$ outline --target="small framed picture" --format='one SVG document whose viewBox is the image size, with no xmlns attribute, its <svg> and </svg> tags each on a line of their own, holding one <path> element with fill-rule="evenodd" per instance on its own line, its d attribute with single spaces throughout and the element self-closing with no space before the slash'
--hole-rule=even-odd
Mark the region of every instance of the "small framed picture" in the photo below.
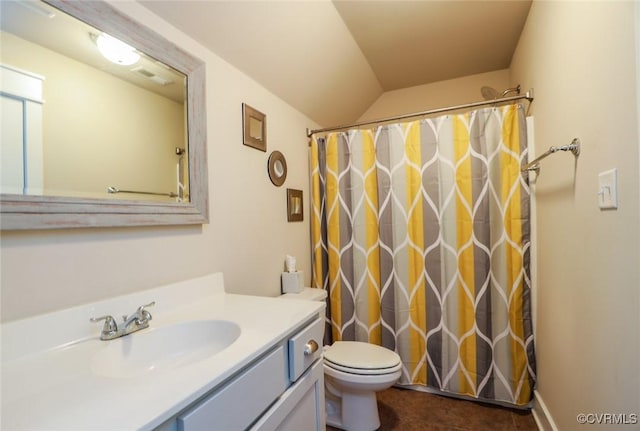
<svg viewBox="0 0 640 431">
<path fill-rule="evenodd" d="M 243 116 L 243 144 L 265 152 L 267 151 L 266 119 L 266 115 L 244 103 L 242 104 Z"/>
<path fill-rule="evenodd" d="M 303 221 L 303 194 L 302 190 L 291 189 L 287 189 L 287 219 L 289 222 L 296 221 Z"/>
</svg>

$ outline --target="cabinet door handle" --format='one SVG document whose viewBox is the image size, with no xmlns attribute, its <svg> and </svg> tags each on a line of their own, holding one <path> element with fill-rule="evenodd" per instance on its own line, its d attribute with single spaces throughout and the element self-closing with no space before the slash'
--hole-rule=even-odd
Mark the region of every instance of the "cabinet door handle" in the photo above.
<svg viewBox="0 0 640 431">
<path fill-rule="evenodd" d="M 318 343 L 313 340 L 309 340 L 306 344 L 304 350 L 304 354 L 305 356 L 309 356 L 316 352 L 318 349 Z"/>
</svg>

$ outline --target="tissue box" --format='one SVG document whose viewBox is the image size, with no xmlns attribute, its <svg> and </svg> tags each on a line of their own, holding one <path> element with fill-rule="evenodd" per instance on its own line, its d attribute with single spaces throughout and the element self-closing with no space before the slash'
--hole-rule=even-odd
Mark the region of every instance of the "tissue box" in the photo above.
<svg viewBox="0 0 640 431">
<path fill-rule="evenodd" d="M 281 276 L 282 284 L 282 293 L 300 293 L 303 289 L 303 272 L 299 271 L 294 272 L 283 272 Z"/>
</svg>

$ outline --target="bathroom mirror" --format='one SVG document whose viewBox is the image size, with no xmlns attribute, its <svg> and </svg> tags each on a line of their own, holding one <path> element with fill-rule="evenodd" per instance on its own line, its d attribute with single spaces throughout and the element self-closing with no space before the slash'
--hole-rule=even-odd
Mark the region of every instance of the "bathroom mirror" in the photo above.
<svg viewBox="0 0 640 431">
<path fill-rule="evenodd" d="M 246 104 L 242 103 L 243 119 L 243 144 L 265 152 L 267 151 L 266 122 L 266 115 Z"/>
<path fill-rule="evenodd" d="M 281 186 L 285 181 L 287 174 L 287 167 L 286 160 L 283 154 L 279 151 L 273 151 L 270 155 L 268 161 L 268 171 L 269 177 L 272 183 L 276 186 Z"/>
<path fill-rule="evenodd" d="M 117 134 L 101 147 L 97 145 L 105 133 L 96 133 L 80 142 L 72 142 L 75 129 L 100 130 L 100 126 L 88 125 L 69 109 L 67 116 L 77 119 L 75 123 L 54 123 L 48 126 L 67 130 L 68 142 L 78 149 L 66 156 L 64 170 L 71 171 L 72 162 L 83 166 L 86 176 L 74 173 L 68 182 L 83 185 L 92 182 L 101 166 L 89 166 L 81 152 L 104 154 L 101 159 L 105 166 L 109 157 L 126 167 L 109 169 L 109 173 L 120 169 L 130 174 L 126 179 L 115 175 L 99 182 L 99 191 L 89 193 L 64 187 L 49 190 L 45 181 L 43 186 L 38 186 L 38 175 L 34 181 L 36 186 L 12 189 L 3 186 L 0 201 L 1 229 L 6 230 L 83 227 L 199 224 L 208 222 L 208 195 L 206 153 L 205 64 L 145 26 L 139 24 L 107 3 L 100 1 L 91 2 L 50 0 L 40 2 L 23 0 L 16 6 L 16 2 L 2 1 L 2 7 L 10 3 L 42 20 L 53 20 L 68 15 L 76 18 L 99 33 L 103 32 L 131 46 L 145 61 L 131 66 L 111 65 L 147 85 L 160 89 L 160 94 L 148 96 L 171 108 L 144 120 L 139 120 L 149 110 L 134 103 L 133 93 L 146 91 L 143 84 L 128 84 L 130 89 L 122 92 L 120 108 L 105 111 L 106 100 L 99 96 L 87 96 L 93 104 L 92 111 L 115 132 L 125 130 L 124 123 L 128 119 L 116 119 L 115 111 L 127 111 L 135 124 L 148 123 L 149 128 Z M 148 137 L 145 151 L 124 140 L 136 132 Z M 136 157 L 151 167 L 162 166 L 162 178 L 157 181 L 150 180 L 155 174 L 146 171 L 141 162 L 135 164 Z M 84 35 L 83 43 L 95 45 L 98 35 L 91 30 Z M 173 118 L 180 117 L 171 131 L 163 128 L 169 115 Z M 9 21 L 3 13 L 2 39 L 15 36 L 5 32 L 5 24 Z M 153 145 L 167 136 L 172 136 L 161 149 Z M 43 151 L 35 156 L 36 162 L 48 150 L 48 142 L 43 142 Z M 23 177 L 32 176 L 39 169 L 24 169 Z M 91 86 L 104 87 L 103 81 L 91 80 Z M 3 42 L 2 69 L 4 77 L 5 47 Z M 47 98 L 41 102 L 46 116 Z M 48 85 L 45 75 L 42 85 Z M 4 119 L 2 123 L 7 124 L 12 120 Z M 57 17 L 50 18 L 51 10 Z M 45 165 L 43 171 L 52 170 Z M 158 158 L 162 152 L 163 162 Z M 3 157 L 5 143 L 3 135 Z"/>
<path fill-rule="evenodd" d="M 304 216 L 303 213 L 303 194 L 302 190 L 292 189 L 287 189 L 287 221 L 292 222 L 303 221 Z"/>
</svg>

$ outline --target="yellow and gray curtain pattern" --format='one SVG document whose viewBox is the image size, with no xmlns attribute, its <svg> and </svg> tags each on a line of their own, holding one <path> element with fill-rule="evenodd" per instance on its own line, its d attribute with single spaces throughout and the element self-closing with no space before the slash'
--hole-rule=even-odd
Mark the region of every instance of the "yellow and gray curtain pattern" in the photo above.
<svg viewBox="0 0 640 431">
<path fill-rule="evenodd" d="M 530 244 L 528 176 L 519 171 L 527 156 L 526 125 L 521 105 L 476 110 L 468 113 L 327 134 L 320 138 L 312 137 L 310 158 L 312 191 L 311 221 L 313 286 L 328 290 L 328 341 L 355 340 L 382 345 L 397 352 L 404 363 L 399 384 L 429 386 L 445 392 L 525 406 L 531 399 L 535 377 L 529 261 Z"/>
</svg>

